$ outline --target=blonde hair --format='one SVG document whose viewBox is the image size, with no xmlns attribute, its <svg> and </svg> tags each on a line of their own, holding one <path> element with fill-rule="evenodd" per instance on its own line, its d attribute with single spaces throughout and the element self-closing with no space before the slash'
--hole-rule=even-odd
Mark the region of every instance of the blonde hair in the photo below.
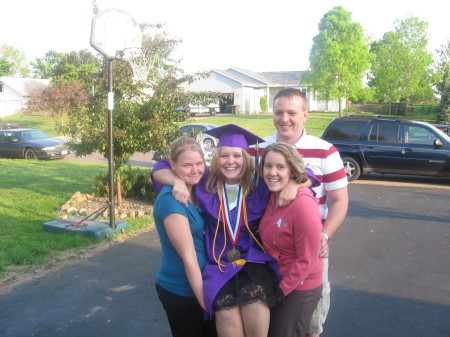
<svg viewBox="0 0 450 337">
<path fill-rule="evenodd" d="M 220 155 L 223 147 L 219 147 L 215 152 L 211 161 L 210 168 L 210 174 L 207 181 L 206 186 L 206 190 L 211 193 L 216 193 L 219 186 L 223 186 L 225 179 L 225 177 L 222 172 L 219 162 Z M 254 162 L 251 156 L 243 149 L 241 149 L 244 161 L 243 162 L 243 167 L 241 172 L 238 176 L 239 182 L 241 186 L 244 197 L 251 193 L 253 186 L 253 182 Z"/>
<path fill-rule="evenodd" d="M 184 152 L 188 150 L 195 151 L 199 152 L 204 162 L 204 155 L 200 145 L 196 142 L 196 140 L 190 137 L 185 136 L 181 136 L 173 141 L 171 144 L 170 149 L 170 160 L 175 163 L 180 155 Z"/>
<path fill-rule="evenodd" d="M 263 177 L 263 170 L 265 161 L 268 153 L 272 151 L 279 153 L 285 158 L 288 165 L 290 166 L 291 170 L 292 179 L 297 183 L 305 183 L 308 179 L 308 175 L 306 170 L 301 156 L 297 150 L 292 146 L 288 144 L 284 143 L 273 143 L 267 147 L 264 151 L 260 165 L 258 167 L 258 173 Z"/>
</svg>

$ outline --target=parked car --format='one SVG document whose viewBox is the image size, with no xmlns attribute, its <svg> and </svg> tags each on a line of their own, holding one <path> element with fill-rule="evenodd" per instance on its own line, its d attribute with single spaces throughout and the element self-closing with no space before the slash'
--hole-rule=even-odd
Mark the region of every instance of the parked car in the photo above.
<svg viewBox="0 0 450 337">
<path fill-rule="evenodd" d="M 203 105 L 198 105 L 190 104 L 183 106 L 179 106 L 176 111 L 185 111 L 190 113 L 190 116 L 194 117 L 197 114 L 208 114 L 211 116 L 213 116 L 220 112 L 220 108 L 219 104 L 211 103 L 213 104 Z"/>
<path fill-rule="evenodd" d="M 18 123 L 11 123 L 3 122 L 1 119 L 0 121 L 0 130 L 11 129 L 21 128 L 20 127 Z"/>
<path fill-rule="evenodd" d="M 43 159 L 61 159 L 71 152 L 65 141 L 51 138 L 39 130 L 35 129 L 10 129 L 0 131 L 0 157 L 5 158 Z"/>
<path fill-rule="evenodd" d="M 212 129 L 217 127 L 217 125 L 208 123 L 191 123 L 183 125 L 179 128 L 182 133 L 191 137 L 196 137 L 199 142 L 203 145 L 205 149 L 211 149 L 218 145 L 217 144 L 218 140 L 212 136 L 203 134 L 204 131 Z"/>
<path fill-rule="evenodd" d="M 371 172 L 450 177 L 450 137 L 429 123 L 400 118 L 393 118 L 374 116 L 347 116 L 334 119 L 325 130 L 322 136 L 323 139 L 335 145 L 343 160 L 349 182 L 357 179 L 362 172 Z"/>
</svg>

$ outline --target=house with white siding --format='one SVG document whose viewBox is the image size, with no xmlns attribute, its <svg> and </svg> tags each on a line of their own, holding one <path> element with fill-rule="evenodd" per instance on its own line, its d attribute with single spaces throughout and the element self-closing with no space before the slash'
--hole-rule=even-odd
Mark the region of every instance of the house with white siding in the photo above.
<svg viewBox="0 0 450 337">
<path fill-rule="evenodd" d="M 15 78 L 13 77 L 0 77 L 0 117 L 8 116 L 13 114 L 25 107 L 28 101 L 30 93 L 41 90 L 50 84 L 50 79 Z"/>
<path fill-rule="evenodd" d="M 339 111 L 339 105 L 337 101 L 317 101 L 314 93 L 309 91 L 306 86 L 300 86 L 300 81 L 303 71 L 256 72 L 236 67 L 232 67 L 226 70 L 211 69 L 209 78 L 199 80 L 187 85 L 182 89 L 186 92 L 194 92 L 209 91 L 223 93 L 229 95 L 230 99 L 227 103 L 237 106 L 238 113 L 261 113 L 260 97 L 264 96 L 267 97 L 270 112 L 273 112 L 273 97 L 283 88 L 291 87 L 299 89 L 306 94 L 308 101 L 308 111 L 324 111 L 335 112 Z"/>
</svg>

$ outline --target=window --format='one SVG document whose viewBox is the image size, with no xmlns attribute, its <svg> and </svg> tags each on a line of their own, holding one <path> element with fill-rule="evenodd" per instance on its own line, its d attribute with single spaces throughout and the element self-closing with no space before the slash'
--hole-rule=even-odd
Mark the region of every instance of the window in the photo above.
<svg viewBox="0 0 450 337">
<path fill-rule="evenodd" d="M 370 141 L 383 142 L 394 143 L 399 142 L 399 124 L 383 123 L 375 123 L 372 127 L 370 132 L 369 139 Z"/>
<path fill-rule="evenodd" d="M 324 136 L 325 139 L 349 140 L 356 140 L 360 139 L 363 130 L 367 122 L 336 122 L 327 132 Z"/>
<path fill-rule="evenodd" d="M 429 130 L 420 126 L 408 125 L 404 127 L 404 133 L 405 143 L 409 144 L 426 145 L 433 145 L 435 140 L 437 137 Z"/>
<path fill-rule="evenodd" d="M 0 93 L 4 92 L 4 87 L 3 83 L 0 83 Z"/>
</svg>

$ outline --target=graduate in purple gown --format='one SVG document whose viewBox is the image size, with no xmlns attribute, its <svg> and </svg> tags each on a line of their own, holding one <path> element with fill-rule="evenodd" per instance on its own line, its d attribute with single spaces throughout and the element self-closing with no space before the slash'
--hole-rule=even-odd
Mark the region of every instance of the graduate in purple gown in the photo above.
<svg viewBox="0 0 450 337">
<path fill-rule="evenodd" d="M 260 220 L 268 204 L 269 192 L 264 182 L 254 181 L 254 159 L 247 153 L 249 146 L 264 140 L 237 125 L 229 124 L 205 132 L 219 139 L 218 147 L 211 162 L 211 169 L 194 188 L 200 208 L 205 218 L 205 238 L 208 260 L 203 272 L 204 297 L 209 316 L 214 314 L 219 337 L 235 336 L 258 337 L 267 336 L 270 319 L 269 307 L 273 307 L 282 294 L 279 288 L 277 265 L 272 257 L 265 253 L 257 232 Z M 183 182 L 172 175 L 167 162 L 158 162 L 152 171 L 152 179 L 157 187 L 159 183 L 173 186 L 174 197 L 181 202 L 187 201 L 188 194 L 183 192 Z M 294 185 L 292 190 L 297 191 L 298 185 Z"/>
</svg>

